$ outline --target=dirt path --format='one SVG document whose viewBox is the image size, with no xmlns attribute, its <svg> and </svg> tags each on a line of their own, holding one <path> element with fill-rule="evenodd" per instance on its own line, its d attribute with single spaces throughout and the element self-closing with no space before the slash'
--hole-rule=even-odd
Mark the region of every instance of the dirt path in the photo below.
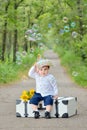
<svg viewBox="0 0 87 130">
<path fill-rule="evenodd" d="M 59 94 L 59 96 L 73 96 L 77 97 L 78 101 L 78 114 L 75 116 L 68 118 L 53 118 L 49 120 L 43 118 L 41 119 L 36 120 L 32 118 L 17 118 L 16 115 L 16 109 L 15 111 L 16 105 L 16 99 L 18 99 L 22 91 L 22 90 L 26 89 L 27 90 L 35 87 L 35 83 L 34 80 L 29 78 L 30 79 L 25 80 L 25 79 L 17 83 L 10 85 L 5 86 L 7 87 L 0 86 L 0 130 L 38 130 L 76 130 L 87 130 L 87 89 L 80 88 L 79 86 L 75 85 L 67 75 L 62 66 L 61 68 L 59 57 L 58 59 L 57 55 L 50 50 L 49 50 L 44 53 L 45 57 L 53 61 L 54 67 L 52 67 L 50 71 L 53 73 L 58 80 Z"/>
</svg>

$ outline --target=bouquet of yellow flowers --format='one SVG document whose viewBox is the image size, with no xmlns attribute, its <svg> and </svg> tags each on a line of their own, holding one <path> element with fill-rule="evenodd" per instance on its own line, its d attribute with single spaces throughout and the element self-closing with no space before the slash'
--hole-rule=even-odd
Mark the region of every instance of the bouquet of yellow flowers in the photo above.
<svg viewBox="0 0 87 130">
<path fill-rule="evenodd" d="M 36 90 L 32 89 L 29 91 L 24 90 L 21 95 L 20 98 L 22 100 L 25 102 L 26 102 L 31 99 L 35 92 L 35 91 Z"/>
</svg>

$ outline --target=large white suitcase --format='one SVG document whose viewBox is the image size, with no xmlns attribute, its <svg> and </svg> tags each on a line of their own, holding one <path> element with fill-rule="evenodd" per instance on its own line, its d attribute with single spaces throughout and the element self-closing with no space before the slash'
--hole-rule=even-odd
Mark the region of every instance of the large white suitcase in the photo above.
<svg viewBox="0 0 87 130">
<path fill-rule="evenodd" d="M 31 104 L 29 102 L 31 101 L 24 102 L 23 100 L 19 99 L 17 100 L 16 101 L 16 117 L 34 117 L 34 115 Z M 43 102 L 40 102 L 38 106 L 38 109 L 40 113 L 40 117 L 44 117 L 44 112 L 46 109 L 46 108 L 43 104 Z"/>
<path fill-rule="evenodd" d="M 75 97 L 59 97 L 58 100 L 55 100 L 53 106 L 52 114 L 54 115 L 55 112 L 55 116 L 58 117 L 67 118 L 77 114 L 77 98 Z"/>
<path fill-rule="evenodd" d="M 53 107 L 53 108 L 51 112 L 51 117 L 55 117 L 59 118 L 57 117 L 67 118 L 69 117 L 77 114 L 77 98 L 75 97 L 59 97 L 58 100 L 54 100 Z M 16 99 L 16 116 L 19 117 L 34 117 L 34 114 L 32 108 L 30 103 L 29 105 L 29 101 L 25 102 L 21 101 L 23 100 L 18 99 L 17 101 Z M 40 117 L 44 117 L 44 115 L 46 108 L 44 105 L 43 101 L 39 103 L 38 108 L 38 109 L 40 113 Z"/>
<path fill-rule="evenodd" d="M 25 102 L 23 100 L 19 99 L 17 99 L 16 102 L 16 117 L 34 117 L 33 111 L 31 105 L 30 106 L 29 101 Z"/>
</svg>

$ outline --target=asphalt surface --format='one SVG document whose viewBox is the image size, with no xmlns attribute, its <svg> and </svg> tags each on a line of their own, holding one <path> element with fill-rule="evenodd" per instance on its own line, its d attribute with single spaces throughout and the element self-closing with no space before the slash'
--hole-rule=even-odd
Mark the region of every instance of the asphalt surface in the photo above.
<svg viewBox="0 0 87 130">
<path fill-rule="evenodd" d="M 65 69 L 61 66 L 59 57 L 51 50 L 49 50 L 45 52 L 44 56 L 49 59 L 52 60 L 53 66 L 50 70 L 50 71 L 56 78 L 58 83 L 59 95 L 60 96 L 73 96 L 77 97 L 77 115 L 73 116 L 69 118 L 54 118 L 48 119 L 42 118 L 38 119 L 30 118 L 20 118 L 16 117 L 16 99 L 19 99 L 20 96 L 22 91 L 24 90 L 28 90 L 31 88 L 35 88 L 35 81 L 32 79 L 25 76 L 23 76 L 22 80 L 13 84 L 9 84 L 4 86 L 2 85 L 0 85 L 0 130 L 50 130 L 48 129 L 57 130 L 87 130 L 87 89 L 84 89 L 76 85 L 67 74 Z"/>
</svg>

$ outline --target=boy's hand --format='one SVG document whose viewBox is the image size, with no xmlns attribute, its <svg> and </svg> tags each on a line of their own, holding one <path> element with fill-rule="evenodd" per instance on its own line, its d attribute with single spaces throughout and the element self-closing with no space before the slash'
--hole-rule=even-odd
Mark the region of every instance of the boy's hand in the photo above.
<svg viewBox="0 0 87 130">
<path fill-rule="evenodd" d="M 38 74 L 38 70 L 37 63 L 35 63 L 34 65 L 35 69 L 35 73 L 36 71 Z"/>
<path fill-rule="evenodd" d="M 58 99 L 58 95 L 54 95 L 56 96 L 53 96 L 53 99 Z"/>
</svg>

